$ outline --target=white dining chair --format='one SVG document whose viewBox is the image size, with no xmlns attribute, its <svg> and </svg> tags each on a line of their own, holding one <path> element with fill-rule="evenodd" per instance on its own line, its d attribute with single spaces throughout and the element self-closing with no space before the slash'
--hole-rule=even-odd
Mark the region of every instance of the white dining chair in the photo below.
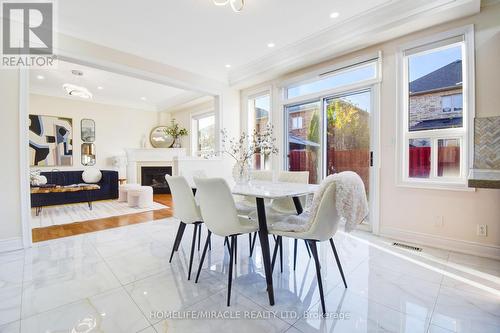
<svg viewBox="0 0 500 333">
<path fill-rule="evenodd" d="M 171 262 L 174 254 L 179 248 L 186 225 L 190 224 L 194 225 L 193 235 L 189 263 L 188 276 L 188 280 L 190 280 L 197 235 L 198 235 L 198 250 L 200 249 L 201 231 L 201 227 L 203 220 L 198 206 L 195 200 L 193 192 L 191 187 L 183 176 L 172 176 L 166 175 L 165 179 L 167 180 L 172 195 L 173 205 L 173 216 L 180 220 L 178 229 L 169 261 Z"/>
<path fill-rule="evenodd" d="M 239 215 L 245 216 L 249 216 L 256 213 L 256 201 L 254 197 L 244 196 L 242 200 L 236 202 L 236 207 Z M 251 180 L 269 181 L 273 181 L 273 172 L 268 170 L 252 170 L 251 173 Z M 255 244 L 257 237 L 257 233 L 253 233 L 253 239 L 251 234 L 249 234 L 249 240 L 250 252 L 249 256 L 252 257 Z"/>
<path fill-rule="evenodd" d="M 209 246 L 212 233 L 230 239 L 228 246 L 230 255 L 228 278 L 228 285 L 227 306 L 230 306 L 231 290 L 233 270 L 233 264 L 237 259 L 237 236 L 243 234 L 250 234 L 258 230 L 258 225 L 246 217 L 238 215 L 234 199 L 229 187 L 225 180 L 221 178 L 193 178 L 197 187 L 197 194 L 200 204 L 201 214 L 208 231 L 207 237 L 202 254 L 195 282 L 197 284 L 207 251 Z"/>
<path fill-rule="evenodd" d="M 343 271 L 334 243 L 333 237 L 337 230 L 340 219 L 335 205 L 336 193 L 336 184 L 328 179 L 324 179 L 325 184 L 321 184 L 313 199 L 312 211 L 306 211 L 299 215 L 283 215 L 283 220 L 279 221 L 274 221 L 269 227 L 269 233 L 277 236 L 277 241 L 275 245 L 273 256 L 273 264 L 275 261 L 278 247 L 282 245 L 282 237 L 286 237 L 305 240 L 308 244 L 315 263 L 318 284 L 320 295 L 323 314 L 325 314 L 325 307 L 323 290 L 317 246 L 317 242 L 325 241 L 329 241 L 339 269 L 345 288 L 347 288 L 346 280 Z"/>
</svg>

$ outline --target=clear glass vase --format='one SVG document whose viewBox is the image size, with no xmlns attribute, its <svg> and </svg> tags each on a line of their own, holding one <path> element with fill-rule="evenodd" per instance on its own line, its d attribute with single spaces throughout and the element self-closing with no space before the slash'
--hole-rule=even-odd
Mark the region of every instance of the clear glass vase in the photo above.
<svg viewBox="0 0 500 333">
<path fill-rule="evenodd" d="M 247 162 L 241 162 L 241 161 L 234 164 L 232 175 L 233 173 L 233 178 L 237 184 L 248 183 L 250 180 L 251 172 L 251 168 L 249 163 Z"/>
</svg>

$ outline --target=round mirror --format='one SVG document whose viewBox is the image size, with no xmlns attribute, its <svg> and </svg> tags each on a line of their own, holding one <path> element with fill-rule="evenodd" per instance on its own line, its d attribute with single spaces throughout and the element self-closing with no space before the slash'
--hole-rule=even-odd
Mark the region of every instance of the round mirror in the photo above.
<svg viewBox="0 0 500 333">
<path fill-rule="evenodd" d="M 150 141 L 151 145 L 155 148 L 170 148 L 174 142 L 174 138 L 169 135 L 165 133 L 166 126 L 161 126 L 154 128 L 151 132 L 150 137 Z"/>
</svg>

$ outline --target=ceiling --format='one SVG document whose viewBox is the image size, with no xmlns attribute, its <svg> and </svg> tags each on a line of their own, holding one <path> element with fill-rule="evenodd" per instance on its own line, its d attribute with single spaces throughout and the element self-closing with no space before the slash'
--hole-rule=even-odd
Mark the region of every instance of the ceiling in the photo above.
<svg viewBox="0 0 500 333">
<path fill-rule="evenodd" d="M 246 0 L 243 12 L 235 13 L 227 6 L 215 6 L 212 0 L 145 0 L 140 2 L 117 0 L 88 0 L 84 2 L 75 0 L 58 1 L 57 29 L 62 33 L 156 61 L 193 73 L 225 83 L 235 84 L 250 76 L 265 72 L 275 76 L 279 68 L 282 73 L 324 60 L 343 52 L 363 47 L 450 20 L 470 15 L 479 10 L 479 0 L 252 0 Z M 330 17 L 333 12 L 337 12 L 339 17 Z M 267 47 L 272 41 L 274 48 Z"/>
<path fill-rule="evenodd" d="M 30 72 L 30 92 L 43 95 L 75 99 L 82 101 L 88 101 L 79 97 L 69 96 L 63 88 L 63 84 L 68 83 L 87 88 L 93 95 L 92 102 L 115 105 L 149 111 L 163 111 L 170 101 L 187 94 L 187 91 L 153 82 L 135 78 L 81 65 L 71 63 L 64 61 L 59 61 L 57 68 L 45 69 L 33 68 Z M 79 70 L 84 74 L 81 76 L 72 75 L 72 70 Z"/>
<path fill-rule="evenodd" d="M 247 0 L 244 10 L 237 14 L 228 7 L 215 6 L 211 0 L 148 0 L 139 2 L 116 0 L 86 0 L 84 7 L 81 1 L 67 0 L 58 3 L 58 29 L 63 33 L 161 62 L 219 80 L 225 81 L 230 70 L 246 64 L 325 29 L 395 0 Z M 340 16 L 334 19 L 330 18 L 331 12 L 338 12 Z M 271 42 L 276 45 L 273 49 L 266 45 Z M 88 24 L 91 17 L 92 24 Z M 224 66 L 231 65 L 229 69 Z"/>
</svg>

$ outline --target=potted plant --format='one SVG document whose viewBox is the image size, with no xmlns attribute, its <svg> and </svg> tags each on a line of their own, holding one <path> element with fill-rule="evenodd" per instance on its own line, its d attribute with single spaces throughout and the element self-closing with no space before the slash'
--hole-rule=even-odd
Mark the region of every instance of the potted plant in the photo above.
<svg viewBox="0 0 500 333">
<path fill-rule="evenodd" d="M 180 137 L 188 135 L 188 133 L 187 129 L 180 127 L 178 123 L 175 121 L 175 117 L 171 120 L 171 124 L 164 129 L 165 134 L 171 136 L 174 140 L 170 148 L 180 148 L 181 144 L 179 139 Z"/>
<path fill-rule="evenodd" d="M 278 154 L 278 149 L 276 146 L 276 140 L 273 135 L 273 127 L 271 124 L 267 124 L 264 130 L 257 132 L 255 129 L 251 135 L 249 135 L 244 132 L 237 138 L 230 138 L 226 129 L 222 129 L 222 150 L 234 159 L 236 163 L 233 169 L 233 177 L 237 183 L 242 183 L 250 181 L 250 166 L 253 155 L 260 153 L 264 159 L 273 154 Z"/>
</svg>

